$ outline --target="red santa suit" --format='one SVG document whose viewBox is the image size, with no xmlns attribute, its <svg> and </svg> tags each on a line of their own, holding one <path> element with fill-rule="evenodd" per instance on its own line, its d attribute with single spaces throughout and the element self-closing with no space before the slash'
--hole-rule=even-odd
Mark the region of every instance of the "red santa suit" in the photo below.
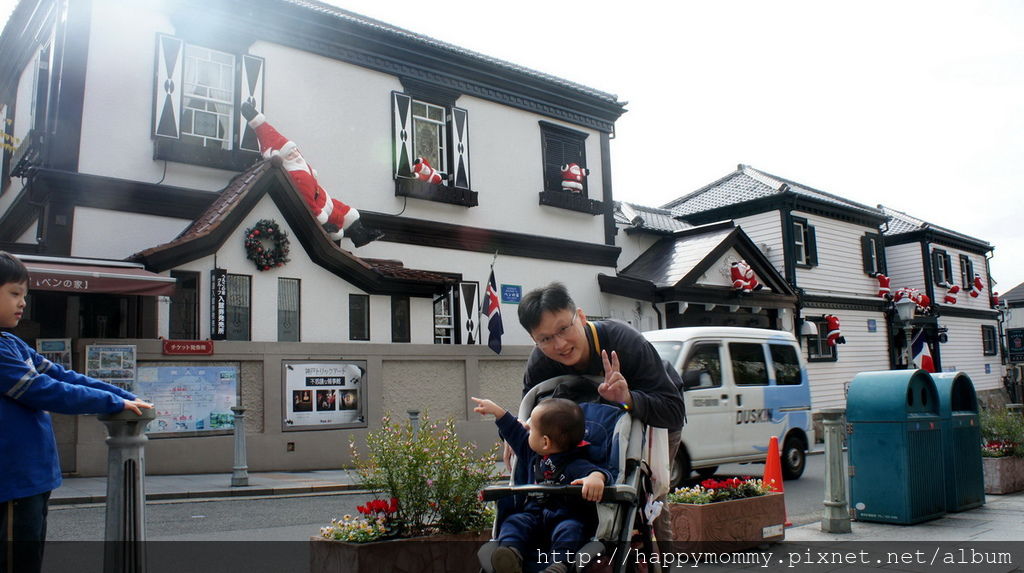
<svg viewBox="0 0 1024 573">
<path fill-rule="evenodd" d="M 257 113 L 248 122 L 257 135 L 262 156 L 267 159 L 277 156 L 281 158 L 283 167 L 287 170 L 295 186 L 316 219 L 325 228 L 332 240 L 339 241 L 346 234 L 346 230 L 357 247 L 382 236 L 378 231 L 370 231 L 357 224 L 360 217 L 358 210 L 330 196 L 318 183 L 316 171 L 305 161 L 296 144 L 279 133 L 266 119 L 262 113 Z"/>
</svg>

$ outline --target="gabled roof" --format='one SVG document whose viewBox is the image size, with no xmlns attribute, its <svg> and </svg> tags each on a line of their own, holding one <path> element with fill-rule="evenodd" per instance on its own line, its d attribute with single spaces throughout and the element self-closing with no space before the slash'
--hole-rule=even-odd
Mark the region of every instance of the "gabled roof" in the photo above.
<svg viewBox="0 0 1024 573">
<path fill-rule="evenodd" d="M 1024 302 L 1024 283 L 1021 283 L 1000 296 L 1001 299 L 1005 300 L 1009 303 L 1017 303 Z"/>
<path fill-rule="evenodd" d="M 230 238 L 242 239 L 235 231 L 263 196 L 268 193 L 301 245 L 313 262 L 360 289 L 372 294 L 428 296 L 441 292 L 449 285 L 460 279 L 459 275 L 406 268 L 400 261 L 360 258 L 334 244 L 312 215 L 284 170 L 263 160 L 234 178 L 205 212 L 172 241 L 137 253 L 128 258 L 143 263 L 151 270 L 160 272 L 215 253 Z"/>
<path fill-rule="evenodd" d="M 602 292 L 655 301 L 672 299 L 672 291 L 699 288 L 720 297 L 730 296 L 738 299 L 741 295 L 729 287 L 702 285 L 696 282 L 733 248 L 751 267 L 770 293 L 762 291 L 744 296 L 758 298 L 774 295 L 795 298 L 795 292 L 741 228 L 735 226 L 731 220 L 677 231 L 658 241 L 614 277 L 598 275 Z"/>
<path fill-rule="evenodd" d="M 894 237 L 922 231 L 931 231 L 955 240 L 974 244 L 981 247 L 985 250 L 991 250 L 992 246 L 986 241 L 957 232 L 950 229 L 933 224 L 898 210 L 878 204 L 878 208 L 890 218 L 888 224 L 883 230 L 883 235 L 887 237 Z"/>
<path fill-rule="evenodd" d="M 638 205 L 633 203 L 615 202 L 614 218 L 616 224 L 627 226 L 626 233 L 646 232 L 653 234 L 670 234 L 676 231 L 691 228 L 692 225 L 674 218 L 673 213 L 669 210 Z"/>
<path fill-rule="evenodd" d="M 778 176 L 767 173 L 740 163 L 736 170 L 722 178 L 693 192 L 665 204 L 662 208 L 671 210 L 674 215 L 683 218 L 690 215 L 732 206 L 760 199 L 782 196 L 787 194 L 832 207 L 854 212 L 860 215 L 883 221 L 884 217 L 879 210 Z"/>
</svg>

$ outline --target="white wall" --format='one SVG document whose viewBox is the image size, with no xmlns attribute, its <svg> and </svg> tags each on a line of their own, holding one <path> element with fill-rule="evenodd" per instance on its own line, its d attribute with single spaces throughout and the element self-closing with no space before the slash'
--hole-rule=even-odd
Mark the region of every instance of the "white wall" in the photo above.
<svg viewBox="0 0 1024 573">
<path fill-rule="evenodd" d="M 943 372 L 964 371 L 971 379 L 977 390 L 1001 389 L 1002 385 L 1001 377 L 1003 372 L 1000 355 L 984 356 L 983 349 L 981 325 L 997 327 L 997 321 L 944 316 L 939 318 L 940 324 L 948 328 L 948 342 L 941 344 L 941 361 Z"/>
<path fill-rule="evenodd" d="M 837 345 L 837 362 L 808 362 L 808 373 L 810 384 L 813 410 L 818 410 L 828 407 L 846 407 L 845 386 L 859 372 L 883 370 L 889 370 L 887 331 L 884 313 L 865 311 L 832 310 L 805 308 L 801 311 L 803 317 L 814 317 L 832 313 L 840 318 L 840 330 L 847 343 Z M 805 361 L 807 358 L 807 350 L 805 342 L 801 339 L 801 348 Z M 874 320 L 876 328 L 874 332 L 869 332 L 868 320 Z"/>
<path fill-rule="evenodd" d="M 781 212 L 777 211 L 771 211 L 735 219 L 734 224 L 742 229 L 776 268 L 780 274 L 784 274 L 784 249 Z"/>
<path fill-rule="evenodd" d="M 621 248 L 621 252 L 618 258 L 618 268 L 622 269 L 629 265 L 664 236 L 645 233 L 637 233 L 627 234 L 625 231 L 626 227 L 622 225 L 617 225 L 618 232 L 615 238 L 615 245 Z"/>
<path fill-rule="evenodd" d="M 885 248 L 888 275 L 892 292 L 904 287 L 914 288 L 923 290 L 925 286 L 924 264 L 921 245 L 918 241 L 904 244 L 889 246 Z"/>
<path fill-rule="evenodd" d="M 807 294 L 830 296 L 848 296 L 875 297 L 877 293 L 877 280 L 867 275 L 864 270 L 861 238 L 868 232 L 878 233 L 876 228 L 862 226 L 833 219 L 794 211 L 795 216 L 806 218 L 815 231 L 817 259 L 817 265 L 809 268 L 796 267 L 797 286 L 803 288 Z"/>
<path fill-rule="evenodd" d="M 348 295 L 365 293 L 313 262 L 306 254 L 269 196 L 264 196 L 216 254 L 216 264 L 213 256 L 204 257 L 174 270 L 200 272 L 200 338 L 208 338 L 210 330 L 210 272 L 215 266 L 226 269 L 228 273 L 252 276 L 251 321 L 251 338 L 255 341 L 277 341 L 277 278 L 300 278 L 300 334 L 302 342 L 349 342 Z M 263 218 L 274 220 L 290 236 L 290 262 L 282 267 L 260 272 L 245 256 L 244 231 Z M 429 344 L 433 343 L 433 311 L 431 298 L 410 298 L 412 344 Z M 370 295 L 371 342 L 391 343 L 390 296 Z"/>
<path fill-rule="evenodd" d="M 181 233 L 192 221 L 151 215 L 129 213 L 84 207 L 76 207 L 74 211 L 74 220 L 71 256 L 122 259 L 148 248 L 171 241 Z"/>
</svg>

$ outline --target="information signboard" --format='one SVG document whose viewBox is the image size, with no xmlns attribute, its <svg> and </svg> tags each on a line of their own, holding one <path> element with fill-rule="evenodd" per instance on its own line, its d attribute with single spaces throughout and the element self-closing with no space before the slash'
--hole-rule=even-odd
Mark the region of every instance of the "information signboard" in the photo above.
<svg viewBox="0 0 1024 573">
<path fill-rule="evenodd" d="M 187 432 L 201 432 L 233 429 L 234 416 L 230 408 L 238 403 L 239 368 L 237 364 L 221 365 L 211 365 L 207 363 L 153 366 L 144 364 L 139 366 L 135 393 L 141 398 L 153 403 L 157 418 L 147 426 L 147 434 Z"/>
<path fill-rule="evenodd" d="M 1009 362 L 1016 363 L 1024 362 L 1024 328 L 1011 328 L 1006 330 L 1008 355 Z"/>
<path fill-rule="evenodd" d="M 365 427 L 364 381 L 367 364 L 363 361 L 331 361 L 321 362 L 287 361 L 283 363 L 284 393 L 284 412 L 283 429 L 292 429 Z"/>
</svg>

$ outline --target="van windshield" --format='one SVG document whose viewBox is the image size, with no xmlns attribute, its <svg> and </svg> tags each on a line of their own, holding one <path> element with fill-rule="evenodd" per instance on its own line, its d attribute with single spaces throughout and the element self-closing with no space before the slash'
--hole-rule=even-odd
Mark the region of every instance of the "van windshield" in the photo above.
<svg viewBox="0 0 1024 573">
<path fill-rule="evenodd" d="M 683 342 L 673 341 L 652 341 L 651 343 L 654 347 L 662 359 L 669 362 L 671 364 L 676 364 L 683 346 Z"/>
</svg>

